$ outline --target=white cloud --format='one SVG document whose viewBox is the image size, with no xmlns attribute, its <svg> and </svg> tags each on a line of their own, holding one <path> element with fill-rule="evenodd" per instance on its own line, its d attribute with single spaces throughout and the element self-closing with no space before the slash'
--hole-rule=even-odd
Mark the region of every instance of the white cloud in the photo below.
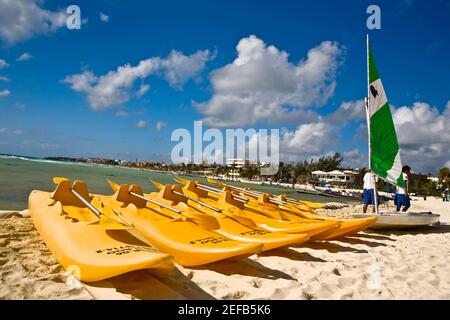
<svg viewBox="0 0 450 320">
<path fill-rule="evenodd" d="M 367 167 L 367 157 L 360 152 L 360 150 L 356 149 L 351 149 L 353 150 L 344 151 L 343 154 L 343 165 L 353 167 L 351 168 L 356 168 Z"/>
<path fill-rule="evenodd" d="M 103 22 L 107 23 L 109 20 L 109 16 L 105 14 L 102 12 L 100 12 L 100 20 Z"/>
<path fill-rule="evenodd" d="M 211 54 L 208 50 L 199 51 L 189 56 L 187 56 L 180 52 L 173 49 L 166 59 L 161 59 L 161 69 L 164 78 L 171 86 L 180 89 L 189 79 L 198 75 L 199 71 L 204 70 L 206 62 L 215 58 L 216 54 L 215 52 Z"/>
<path fill-rule="evenodd" d="M 333 94 L 336 85 L 335 78 L 336 71 L 341 62 L 343 50 L 336 42 L 325 41 L 316 47 L 309 50 L 307 58 L 295 64 L 288 61 L 288 53 L 281 51 L 275 47 L 266 45 L 262 40 L 253 35 L 239 41 L 237 48 L 237 58 L 231 63 L 212 72 L 210 77 L 213 89 L 213 95 L 209 101 L 202 103 L 192 103 L 204 116 L 204 124 L 220 127 L 250 125 L 259 122 L 290 122 L 297 121 L 304 113 L 305 108 L 324 105 Z"/>
<path fill-rule="evenodd" d="M 426 172 L 430 170 L 433 174 L 439 168 L 445 165 L 450 158 L 450 100 L 442 113 L 435 107 L 423 102 L 417 102 L 410 106 L 402 106 L 394 111 L 393 116 L 396 127 L 401 153 L 403 163 L 409 165 L 416 171 Z"/>
<path fill-rule="evenodd" d="M 411 106 L 405 106 L 398 108 L 391 107 L 401 151 L 402 163 L 410 165 L 416 172 L 430 172 L 434 173 L 441 167 L 449 163 L 450 156 L 450 100 L 442 112 L 426 103 L 418 101 Z M 337 110 L 326 116 L 320 117 L 315 121 L 301 124 L 293 131 L 283 130 L 281 137 L 280 145 L 281 159 L 292 161 L 312 157 L 322 154 L 335 147 L 340 146 L 347 147 L 341 140 L 341 130 L 353 121 L 359 123 L 355 137 L 367 141 L 367 134 L 365 114 L 362 100 L 348 102 L 343 102 Z M 356 149 L 344 151 L 344 164 L 357 167 L 366 165 L 367 156 Z"/>
<path fill-rule="evenodd" d="M 9 82 L 10 80 L 10 79 L 4 76 L 0 76 L 0 81 Z"/>
<path fill-rule="evenodd" d="M 19 57 L 15 60 L 18 61 L 26 61 L 31 59 L 32 57 L 32 55 L 27 52 L 24 53 Z"/>
<path fill-rule="evenodd" d="M 0 69 L 4 68 L 10 65 L 3 59 L 0 59 Z"/>
<path fill-rule="evenodd" d="M 293 161 L 302 158 L 306 158 L 322 154 L 329 148 L 338 146 L 340 142 L 340 130 L 353 121 L 359 121 L 364 118 L 364 107 L 363 100 L 343 102 L 337 110 L 330 114 L 322 117 L 318 115 L 316 120 L 300 124 L 294 131 L 284 130 L 281 132 L 280 147 L 281 157 Z"/>
<path fill-rule="evenodd" d="M 134 125 L 138 128 L 146 128 L 148 125 L 147 121 L 141 120 L 140 120 Z"/>
<path fill-rule="evenodd" d="M 3 89 L 5 90 L 1 90 L 0 93 L 0 97 L 4 97 L 9 96 L 11 92 L 7 89 Z"/>
<path fill-rule="evenodd" d="M 138 92 L 136 93 L 137 97 L 141 97 L 149 90 L 150 86 L 145 84 L 141 84 L 141 86 L 139 88 Z"/>
<path fill-rule="evenodd" d="M 0 0 L 0 38 L 8 44 L 12 44 L 26 40 L 36 35 L 47 34 L 54 32 L 65 25 L 66 17 L 64 11 L 51 11 L 42 8 L 42 0 Z"/>
<path fill-rule="evenodd" d="M 187 56 L 173 49 L 166 59 L 155 57 L 140 61 L 135 67 L 128 64 L 119 67 L 115 70 L 110 71 L 106 74 L 101 76 L 96 76 L 91 70 L 86 70 L 81 73 L 67 76 L 62 82 L 70 86 L 74 91 L 86 94 L 88 102 L 92 110 L 99 111 L 123 104 L 131 99 L 134 94 L 145 93 L 148 89 L 148 85 L 142 85 L 138 91 L 134 93 L 134 85 L 137 79 L 144 79 L 151 75 L 157 74 L 161 74 L 173 87 L 180 88 L 191 78 L 198 75 L 201 70 L 205 67 L 206 62 L 212 58 L 209 50 L 199 51 L 191 55 Z"/>
<path fill-rule="evenodd" d="M 354 101 L 348 101 L 342 102 L 338 109 L 332 113 L 327 117 L 327 122 L 333 124 L 341 125 L 346 124 L 351 121 L 356 121 L 365 120 L 366 116 L 364 104 L 364 100 L 358 100 Z"/>
<path fill-rule="evenodd" d="M 162 121 L 158 121 L 156 124 L 156 129 L 157 131 L 161 131 L 163 128 L 167 126 L 167 123 L 166 123 Z"/>
<path fill-rule="evenodd" d="M 328 125 L 323 121 L 320 122 L 303 124 L 293 131 L 285 131 L 282 135 L 280 143 L 280 149 L 282 153 L 292 154 L 296 154 L 299 156 L 316 155 L 324 152 L 326 148 L 333 146 L 337 144 L 336 140 L 332 139 L 335 131 L 334 127 Z"/>
<path fill-rule="evenodd" d="M 3 133 L 17 135 L 22 135 L 24 134 L 23 130 L 17 129 L 0 128 L 0 133 Z"/>
<path fill-rule="evenodd" d="M 449 163 L 450 156 L 450 100 L 442 112 L 425 102 L 417 102 L 410 106 L 403 106 L 399 108 L 391 108 L 401 151 L 402 162 L 409 165 L 417 172 L 430 172 L 434 173 L 441 167 Z M 359 123 L 356 134 L 357 138 L 361 138 L 367 143 L 366 123 L 363 100 L 348 102 L 343 102 L 337 110 L 327 116 L 319 117 L 316 121 L 300 124 L 294 131 L 282 130 L 280 145 L 281 158 L 293 161 L 323 154 L 333 148 L 340 146 L 346 147 L 341 138 L 341 130 L 353 121 Z M 356 149 L 344 151 L 344 163 L 356 167 L 365 165 L 367 161 L 367 156 Z"/>
</svg>

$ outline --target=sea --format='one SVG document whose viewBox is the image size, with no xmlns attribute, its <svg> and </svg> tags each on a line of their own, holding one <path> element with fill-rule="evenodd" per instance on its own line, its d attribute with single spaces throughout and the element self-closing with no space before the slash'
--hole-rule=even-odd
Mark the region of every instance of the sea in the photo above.
<svg viewBox="0 0 450 320">
<path fill-rule="evenodd" d="M 32 190 L 54 191 L 53 177 L 63 177 L 75 180 L 81 180 L 87 183 L 90 193 L 107 194 L 113 193 L 106 179 L 112 180 L 118 183 L 137 184 L 141 185 L 145 193 L 157 190 L 151 183 L 150 179 L 163 184 L 175 184 L 174 179 L 177 175 L 169 173 L 163 173 L 142 169 L 72 162 L 66 162 L 16 156 L 0 155 L 0 210 L 22 210 L 28 207 L 28 196 Z M 237 186 L 246 187 L 273 194 L 280 194 L 284 193 L 291 198 L 306 200 L 323 203 L 328 202 L 343 202 L 343 199 L 326 197 L 318 195 L 300 194 L 293 189 L 276 186 L 251 184 L 238 182 L 226 182 Z M 197 180 L 207 185 L 206 179 L 202 177 L 186 176 L 179 175 L 186 179 Z"/>
</svg>

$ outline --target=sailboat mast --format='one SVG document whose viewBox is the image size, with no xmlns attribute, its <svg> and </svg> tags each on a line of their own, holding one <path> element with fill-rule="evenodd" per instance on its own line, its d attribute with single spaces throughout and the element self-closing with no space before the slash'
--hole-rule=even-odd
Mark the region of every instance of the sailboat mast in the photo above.
<svg viewBox="0 0 450 320">
<path fill-rule="evenodd" d="M 371 170 L 371 146 L 370 121 L 369 104 L 370 94 L 370 90 L 369 86 L 370 86 L 369 65 L 369 36 L 367 33 L 366 37 L 367 55 L 367 96 L 365 100 L 366 114 L 367 123 L 368 137 L 368 158 L 369 170 Z"/>
<path fill-rule="evenodd" d="M 368 156 L 369 170 L 370 170 L 372 169 L 371 164 L 371 138 L 370 115 L 369 105 L 370 93 L 370 71 L 369 62 L 370 64 L 369 57 L 369 36 L 367 33 L 366 37 L 367 53 L 367 87 L 366 110 L 367 125 L 368 133 Z M 377 214 L 379 213 L 378 208 L 378 201 L 376 183 L 374 174 L 371 172 L 371 177 L 373 178 L 374 186 L 374 192 L 373 196 L 374 196 L 373 202 L 375 207 L 375 211 Z"/>
</svg>

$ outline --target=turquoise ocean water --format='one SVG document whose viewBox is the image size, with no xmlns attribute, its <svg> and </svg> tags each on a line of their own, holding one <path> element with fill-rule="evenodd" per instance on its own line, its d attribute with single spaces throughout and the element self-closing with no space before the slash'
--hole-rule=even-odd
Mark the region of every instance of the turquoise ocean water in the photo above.
<svg viewBox="0 0 450 320">
<path fill-rule="evenodd" d="M 111 194 L 112 192 L 105 178 L 110 179 L 119 183 L 133 183 L 141 185 L 146 192 L 157 191 L 148 180 L 151 179 L 159 182 L 163 184 L 174 183 L 173 179 L 176 175 L 169 174 L 137 169 L 69 162 L 61 162 L 26 158 L 22 157 L 0 156 L 0 210 L 21 210 L 27 208 L 27 201 L 29 193 L 35 189 L 47 191 L 51 191 L 55 188 L 51 178 L 58 176 L 85 181 L 91 193 Z M 248 186 L 256 190 L 277 194 L 286 193 L 289 197 L 318 202 L 328 202 L 332 201 L 341 202 L 343 200 L 313 195 L 307 195 L 299 194 L 294 190 L 273 186 L 264 186 L 232 182 L 232 184 L 240 186 Z M 195 177 L 186 177 L 184 178 L 198 180 L 206 183 L 206 179 Z"/>
</svg>

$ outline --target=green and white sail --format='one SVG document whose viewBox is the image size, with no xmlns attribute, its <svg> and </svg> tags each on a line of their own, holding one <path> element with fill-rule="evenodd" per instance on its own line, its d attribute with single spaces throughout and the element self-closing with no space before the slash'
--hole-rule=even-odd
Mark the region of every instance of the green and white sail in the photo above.
<svg viewBox="0 0 450 320">
<path fill-rule="evenodd" d="M 369 42 L 367 38 L 368 54 L 368 75 L 369 83 L 367 113 L 368 119 L 370 143 L 369 142 L 370 166 L 373 173 L 390 182 L 401 187 L 405 187 L 402 172 L 402 166 L 399 147 L 394 124 L 389 104 L 382 83 L 375 65 L 373 56 L 370 49 Z"/>
</svg>

